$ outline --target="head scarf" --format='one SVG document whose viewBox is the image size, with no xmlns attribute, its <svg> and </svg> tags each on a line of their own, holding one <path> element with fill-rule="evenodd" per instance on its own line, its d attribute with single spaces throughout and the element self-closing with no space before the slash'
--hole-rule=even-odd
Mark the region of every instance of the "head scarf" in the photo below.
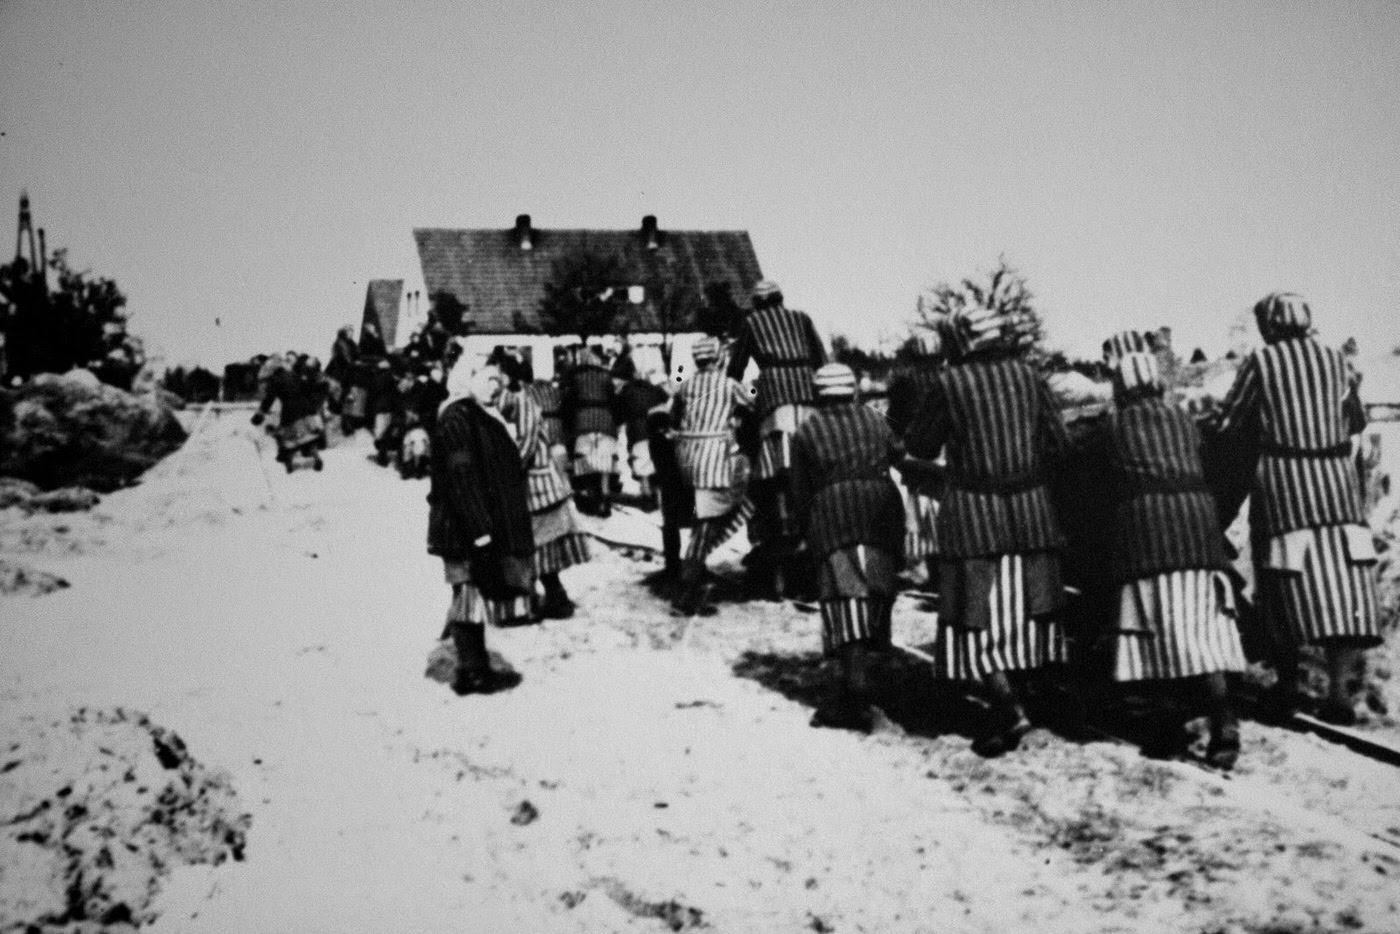
<svg viewBox="0 0 1400 934">
<path fill-rule="evenodd" d="M 756 300 L 767 299 L 775 295 L 781 295 L 781 290 L 779 285 L 773 280 L 764 279 L 756 283 L 752 292 L 752 298 Z"/>
<path fill-rule="evenodd" d="M 1306 336 L 1310 331 L 1312 324 L 1311 308 L 1303 298 L 1295 293 L 1273 293 L 1256 303 L 1254 311 L 1260 334 L 1268 344 L 1291 338 Z"/>
<path fill-rule="evenodd" d="M 1160 372 L 1158 361 L 1154 354 L 1146 352 L 1129 352 L 1123 354 L 1112 364 L 1113 368 L 1115 388 L 1123 398 L 1138 398 L 1144 396 L 1161 394 L 1165 387 Z"/>
<path fill-rule="evenodd" d="M 855 396 L 857 382 L 855 375 L 849 366 L 839 363 L 830 363 L 821 367 L 814 373 L 813 382 L 815 393 L 820 398 L 834 398 Z"/>
<path fill-rule="evenodd" d="M 1146 353 L 1152 349 L 1149 341 L 1145 335 L 1140 332 L 1128 330 L 1115 333 L 1102 343 L 1103 362 L 1111 366 L 1126 354 L 1131 353 Z"/>
<path fill-rule="evenodd" d="M 712 363 L 719 359 L 720 345 L 718 338 L 711 336 L 706 336 L 696 341 L 692 348 L 692 357 L 697 366 L 708 363 Z"/>
</svg>

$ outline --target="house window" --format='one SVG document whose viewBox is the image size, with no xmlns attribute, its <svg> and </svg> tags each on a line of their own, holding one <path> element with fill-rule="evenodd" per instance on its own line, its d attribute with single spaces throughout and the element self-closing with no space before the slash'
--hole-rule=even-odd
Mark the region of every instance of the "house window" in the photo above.
<svg viewBox="0 0 1400 934">
<path fill-rule="evenodd" d="M 641 285 L 633 285 L 628 287 L 628 299 L 631 304 L 638 305 L 643 303 L 645 299 L 645 288 Z"/>
</svg>

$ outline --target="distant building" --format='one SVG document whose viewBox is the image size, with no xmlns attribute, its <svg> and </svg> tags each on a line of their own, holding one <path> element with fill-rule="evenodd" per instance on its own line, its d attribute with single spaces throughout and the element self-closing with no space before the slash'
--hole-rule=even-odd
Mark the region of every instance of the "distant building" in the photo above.
<svg viewBox="0 0 1400 934">
<path fill-rule="evenodd" d="M 362 316 L 360 336 L 362 340 L 366 323 L 375 325 L 386 347 L 393 348 L 396 343 L 401 307 L 404 303 L 404 279 L 375 279 L 368 283 L 365 303 Z"/>
<path fill-rule="evenodd" d="M 423 291 L 430 303 L 443 295 L 465 307 L 468 352 L 485 354 L 498 345 L 528 353 L 538 376 L 552 375 L 554 346 L 577 343 L 575 335 L 545 335 L 537 310 L 558 259 L 583 250 L 617 258 L 622 268 L 626 298 L 613 332 L 626 333 L 639 366 L 659 364 L 661 339 L 655 292 L 662 288 L 674 295 L 680 289 L 702 303 L 707 287 L 725 286 L 741 308 L 747 306 L 750 289 L 763 275 L 747 231 L 681 231 L 660 229 L 654 216 L 643 217 L 641 227 L 629 230 L 543 229 L 532 226 L 530 215 L 519 215 L 513 227 L 486 229 L 417 228 L 414 232 L 423 278 Z M 691 324 L 673 334 L 673 368 L 679 361 L 689 365 L 689 347 L 699 335 Z"/>
</svg>

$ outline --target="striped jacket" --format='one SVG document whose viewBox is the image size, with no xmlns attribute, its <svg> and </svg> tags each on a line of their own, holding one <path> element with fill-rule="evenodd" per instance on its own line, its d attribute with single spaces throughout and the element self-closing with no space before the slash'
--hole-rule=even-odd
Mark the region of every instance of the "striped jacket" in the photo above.
<svg viewBox="0 0 1400 934">
<path fill-rule="evenodd" d="M 540 409 L 526 391 L 509 396 L 502 404 L 502 413 L 514 429 L 521 460 L 527 471 L 528 479 L 527 501 L 529 510 L 533 513 L 542 511 L 563 501 L 572 495 L 571 483 L 555 459 L 551 456 L 548 429 Z"/>
<path fill-rule="evenodd" d="M 1144 398 L 1128 403 L 1104 417 L 1087 441 L 1089 463 L 1103 467 L 1111 484 L 1112 510 L 1107 554 L 1112 581 L 1119 584 L 1176 570 L 1221 569 L 1226 566 L 1222 534 L 1213 499 L 1205 483 L 1199 430 L 1188 414 L 1158 398 Z"/>
<path fill-rule="evenodd" d="M 912 456 L 932 461 L 946 445 L 949 489 L 935 522 L 940 553 L 952 559 L 1057 549 L 1063 544 L 1046 485 L 1066 450 L 1068 437 L 1047 384 L 1029 365 L 1019 359 L 979 358 L 941 370 L 904 438 Z"/>
<path fill-rule="evenodd" d="M 883 417 L 872 409 L 853 400 L 821 407 L 792 435 L 792 480 L 793 502 L 809 548 L 821 557 L 852 545 L 868 545 L 899 556 L 904 551 L 904 502 L 890 475 L 890 467 L 903 458 L 903 444 L 888 428 Z"/>
<path fill-rule="evenodd" d="M 562 399 L 559 389 L 553 382 L 535 381 L 526 385 L 523 391 L 539 409 L 547 440 L 549 445 L 564 444 L 564 433 L 562 417 Z"/>
<path fill-rule="evenodd" d="M 732 456 L 734 445 L 733 420 L 740 410 L 749 407 L 750 395 L 741 385 L 718 370 L 711 368 L 699 372 L 683 383 L 672 400 L 673 421 L 677 428 L 676 454 L 684 479 L 692 489 L 725 488 L 732 484 Z"/>
<path fill-rule="evenodd" d="M 506 555 L 529 558 L 534 552 L 533 530 L 526 499 L 526 475 L 516 446 L 504 424 L 470 398 L 448 404 L 439 415 L 430 448 L 431 472 L 429 503 L 428 551 L 432 554 L 454 559 L 467 557 L 474 542 L 483 535 L 491 535 L 494 547 Z"/>
<path fill-rule="evenodd" d="M 584 364 L 573 369 L 566 378 L 562 391 L 562 412 L 566 429 L 573 438 L 593 431 L 616 437 L 617 428 L 613 413 L 615 391 L 610 373 L 602 367 L 592 364 Z"/>
<path fill-rule="evenodd" d="M 1365 427 L 1364 407 L 1348 402 L 1353 393 L 1346 361 L 1340 352 L 1322 346 L 1310 338 L 1296 338 L 1272 344 L 1251 354 L 1243 363 L 1214 427 L 1214 444 L 1231 453 L 1238 469 L 1252 470 L 1252 491 L 1256 497 L 1255 514 L 1260 517 L 1259 535 L 1271 536 L 1296 529 L 1365 522 L 1359 481 L 1350 457 L 1349 437 Z M 1225 513 L 1238 508 L 1238 502 L 1225 503 Z"/>
<path fill-rule="evenodd" d="M 749 361 L 753 359 L 759 366 L 756 407 L 760 417 L 785 404 L 811 404 L 813 398 L 812 373 L 827 361 L 825 350 L 810 318 L 803 312 L 780 307 L 752 311 L 745 319 L 731 353 L 726 372 L 734 380 L 742 380 Z"/>
</svg>

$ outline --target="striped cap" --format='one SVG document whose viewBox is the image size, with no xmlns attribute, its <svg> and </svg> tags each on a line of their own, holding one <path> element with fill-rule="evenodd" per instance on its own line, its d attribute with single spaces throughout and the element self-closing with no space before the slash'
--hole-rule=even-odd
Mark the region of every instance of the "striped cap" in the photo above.
<svg viewBox="0 0 1400 934">
<path fill-rule="evenodd" d="M 720 350 L 719 340 L 713 336 L 706 336 L 696 341 L 692 348 L 692 357 L 697 365 L 702 363 L 713 362 L 718 359 Z"/>
<path fill-rule="evenodd" d="M 1312 322 L 1310 307 L 1303 298 L 1295 293 L 1273 293 L 1256 303 L 1254 312 L 1260 332 L 1267 342 L 1305 334 L 1310 330 Z"/>
<path fill-rule="evenodd" d="M 855 394 L 857 382 L 854 372 L 848 365 L 837 363 L 829 363 L 817 369 L 813 377 L 813 384 L 816 395 L 820 397 L 828 397 L 851 396 Z"/>
<path fill-rule="evenodd" d="M 954 341 L 962 355 L 996 345 L 1001 342 L 1003 327 L 1007 322 L 1006 316 L 986 307 L 967 307 L 953 313 L 951 330 Z"/>
<path fill-rule="evenodd" d="M 1161 391 L 1164 387 L 1157 359 L 1154 354 L 1146 352 L 1128 352 L 1121 355 L 1113 364 L 1116 384 L 1124 393 L 1140 393 L 1150 391 Z"/>
<path fill-rule="evenodd" d="M 1136 331 L 1127 330 L 1119 332 L 1111 336 L 1102 343 L 1103 362 L 1110 365 L 1127 354 L 1132 353 L 1146 353 L 1152 349 L 1150 343 L 1145 335 Z"/>
<path fill-rule="evenodd" d="M 756 283 L 752 292 L 752 298 L 757 299 L 765 298 L 781 292 L 779 285 L 774 280 L 763 279 Z"/>
</svg>

